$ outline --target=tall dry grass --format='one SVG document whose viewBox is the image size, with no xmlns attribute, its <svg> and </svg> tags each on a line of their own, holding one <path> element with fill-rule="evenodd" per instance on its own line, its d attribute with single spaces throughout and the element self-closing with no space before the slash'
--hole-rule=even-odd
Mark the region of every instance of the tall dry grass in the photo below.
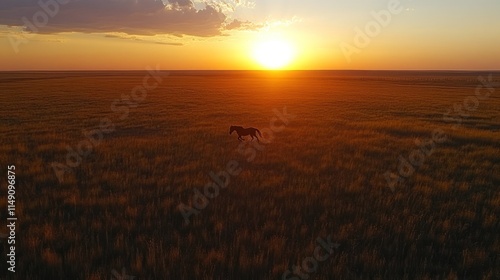
<svg viewBox="0 0 500 280">
<path fill-rule="evenodd" d="M 17 279 L 112 279 L 112 270 L 121 271 L 122 266 L 139 279 L 280 279 L 283 272 L 310 255 L 317 237 L 331 235 L 340 246 L 310 279 L 500 279 L 500 225 L 498 215 L 500 211 L 500 118 L 500 87 L 455 131 L 441 117 L 452 105 L 475 93 L 478 73 L 412 72 L 401 73 L 387 72 L 213 72 L 209 73 L 173 72 L 123 120 L 109 108 L 112 102 L 141 82 L 143 72 L 72 73 L 0 73 L 0 166 L 15 164 L 17 172 L 18 258 Z M 279 111 L 285 106 L 295 117 L 250 163 L 238 152 L 236 136 L 228 134 L 230 124 L 267 128 L 275 107 Z M 450 140 L 437 146 L 435 151 L 415 173 L 392 193 L 383 177 L 384 171 L 397 169 L 398 155 L 405 156 L 415 148 L 414 140 L 429 138 L 436 127 L 445 130 Z M 242 172 L 187 225 L 177 207 L 191 202 L 194 188 L 201 189 L 210 180 L 209 171 L 220 172 L 231 159 L 241 163 Z M 66 145 L 74 147 L 83 139 L 82 130 L 98 127 L 100 118 L 109 118 L 117 126 L 60 184 L 50 165 L 51 161 L 65 163 Z M 0 208 L 6 217 L 5 179 L 1 184 Z"/>
</svg>

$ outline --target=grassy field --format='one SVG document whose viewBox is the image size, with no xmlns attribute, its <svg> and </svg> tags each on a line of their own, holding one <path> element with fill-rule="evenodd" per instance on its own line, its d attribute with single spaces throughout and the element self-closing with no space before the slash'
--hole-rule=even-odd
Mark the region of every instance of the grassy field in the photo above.
<svg viewBox="0 0 500 280">
<path fill-rule="evenodd" d="M 0 73 L 0 174 L 2 223 L 6 223 L 7 197 L 7 164 L 16 166 L 16 273 L 7 272 L 2 258 L 2 272 L 10 279 L 118 279 L 123 270 L 140 279 L 500 279 L 500 72 L 492 75 L 493 88 L 481 87 L 480 75 L 487 80 L 490 73 L 426 72 L 172 72 L 153 77 L 145 72 L 84 72 Z M 264 132 L 261 142 L 239 142 L 236 135 L 229 135 L 230 125 L 253 126 Z M 224 188 L 212 186 L 207 197 L 202 194 L 212 180 L 210 173 L 223 174 L 229 163 L 235 170 Z M 332 251 L 320 251 L 321 262 L 316 253 L 318 239 L 327 240 L 329 235 L 335 245 Z M 130 94 L 136 86 L 144 85 L 145 76 L 150 88 L 133 98 Z M 391 180 L 400 177 L 400 182 L 389 188 Z M 418 141 L 428 145 L 419 149 Z"/>
</svg>

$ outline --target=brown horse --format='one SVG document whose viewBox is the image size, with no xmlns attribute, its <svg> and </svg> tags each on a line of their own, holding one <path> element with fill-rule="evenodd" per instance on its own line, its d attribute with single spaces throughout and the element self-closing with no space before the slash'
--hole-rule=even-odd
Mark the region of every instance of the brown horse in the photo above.
<svg viewBox="0 0 500 280">
<path fill-rule="evenodd" d="M 255 128 L 252 127 L 248 128 L 244 128 L 240 126 L 232 126 L 231 125 L 229 134 L 232 134 L 233 131 L 236 131 L 238 135 L 238 140 L 242 141 L 244 139 L 240 137 L 250 135 L 252 138 L 252 142 L 255 137 L 259 143 L 260 142 L 258 137 L 257 137 L 256 133 L 258 133 L 261 138 L 262 136 L 259 130 Z"/>
</svg>

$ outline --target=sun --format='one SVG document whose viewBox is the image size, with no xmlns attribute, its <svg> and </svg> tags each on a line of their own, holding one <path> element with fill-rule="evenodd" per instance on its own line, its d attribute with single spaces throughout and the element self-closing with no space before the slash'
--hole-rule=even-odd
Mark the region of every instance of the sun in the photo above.
<svg viewBox="0 0 500 280">
<path fill-rule="evenodd" d="M 257 43 L 254 47 L 253 52 L 254 59 L 264 67 L 271 70 L 281 69 L 291 63 L 295 55 L 295 51 L 292 45 L 288 42 L 284 40 L 278 39 L 271 39 Z"/>
</svg>

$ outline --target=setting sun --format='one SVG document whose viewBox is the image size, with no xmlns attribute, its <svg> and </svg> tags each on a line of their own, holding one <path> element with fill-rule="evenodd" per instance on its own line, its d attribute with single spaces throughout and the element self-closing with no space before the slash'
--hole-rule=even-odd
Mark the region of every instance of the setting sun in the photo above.
<svg viewBox="0 0 500 280">
<path fill-rule="evenodd" d="M 285 40 L 273 40 L 263 41 L 256 44 L 253 51 L 253 55 L 256 61 L 264 67 L 268 69 L 280 69 L 288 65 L 294 59 L 295 53 L 294 49 L 290 43 Z"/>
</svg>

